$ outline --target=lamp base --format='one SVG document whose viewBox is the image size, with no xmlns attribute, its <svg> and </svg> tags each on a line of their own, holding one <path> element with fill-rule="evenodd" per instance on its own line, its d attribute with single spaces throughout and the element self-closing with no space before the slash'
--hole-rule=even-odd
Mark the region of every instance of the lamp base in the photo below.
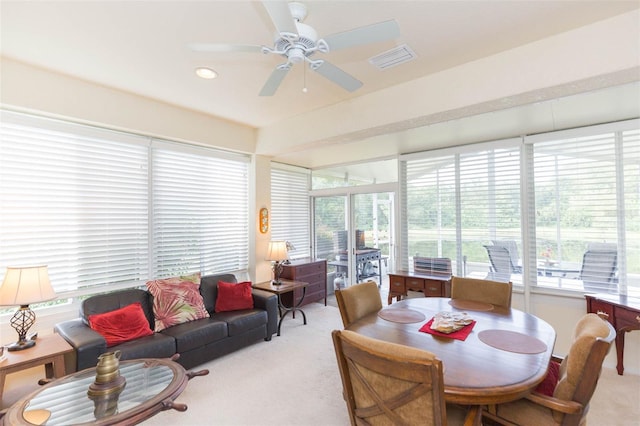
<svg viewBox="0 0 640 426">
<path fill-rule="evenodd" d="M 35 340 L 25 340 L 23 341 L 19 341 L 7 346 L 7 350 L 10 351 L 18 351 L 30 348 L 34 346 L 35 346 L 36 342 Z"/>
<path fill-rule="evenodd" d="M 273 279 L 272 284 L 278 286 L 282 284 L 282 282 L 278 280 L 274 280 Z"/>
</svg>

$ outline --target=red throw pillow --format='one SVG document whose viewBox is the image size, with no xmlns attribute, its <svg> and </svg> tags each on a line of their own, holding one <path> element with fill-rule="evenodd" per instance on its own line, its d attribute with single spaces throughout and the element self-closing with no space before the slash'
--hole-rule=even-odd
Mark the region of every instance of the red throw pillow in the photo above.
<svg viewBox="0 0 640 426">
<path fill-rule="evenodd" d="M 218 292 L 215 307 L 215 312 L 233 311 L 235 310 L 252 309 L 254 306 L 252 292 L 251 282 L 231 283 L 220 281 L 218 283 Z"/>
<path fill-rule="evenodd" d="M 547 374 L 542 382 L 536 387 L 535 391 L 542 394 L 552 397 L 559 379 L 559 374 L 560 364 L 552 360 L 549 364 Z"/>
<path fill-rule="evenodd" d="M 112 346 L 142 337 L 152 335 L 153 333 L 140 303 L 137 302 L 116 310 L 100 314 L 90 315 L 88 319 L 91 328 L 102 335 L 106 340 L 108 346 Z"/>
</svg>

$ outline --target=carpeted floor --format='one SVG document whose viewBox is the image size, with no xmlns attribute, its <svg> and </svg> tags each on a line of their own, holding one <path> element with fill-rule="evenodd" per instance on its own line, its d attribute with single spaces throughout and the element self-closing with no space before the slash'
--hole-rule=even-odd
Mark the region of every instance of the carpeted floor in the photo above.
<svg viewBox="0 0 640 426">
<path fill-rule="evenodd" d="M 305 327 L 299 314 L 295 319 L 287 318 L 283 323 L 281 337 L 274 336 L 271 342 L 260 342 L 249 347 L 203 365 L 195 369 L 210 369 L 209 376 L 193 378 L 176 401 L 189 405 L 187 412 L 165 411 L 142 423 L 147 426 L 172 424 L 190 426 L 209 425 L 238 426 L 266 426 L 277 425 L 318 426 L 349 425 L 349 419 L 343 399 L 340 379 L 330 335 L 331 330 L 343 327 L 332 295 L 326 306 L 316 303 L 304 307 L 309 322 Z M 592 399 L 588 425 L 605 426 L 640 425 L 640 376 L 628 374 L 619 377 L 614 369 L 604 369 L 597 389 Z M 44 372 L 31 368 L 31 376 L 20 374 L 9 375 L 2 406 L 6 406 L 37 387 L 36 383 Z"/>
</svg>

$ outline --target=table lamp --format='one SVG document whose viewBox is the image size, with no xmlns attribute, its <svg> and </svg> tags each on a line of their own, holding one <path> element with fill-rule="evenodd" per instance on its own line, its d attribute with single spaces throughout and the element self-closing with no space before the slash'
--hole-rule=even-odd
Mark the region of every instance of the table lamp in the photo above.
<svg viewBox="0 0 640 426">
<path fill-rule="evenodd" d="M 273 283 L 275 285 L 281 285 L 280 276 L 282 270 L 282 262 L 288 259 L 288 254 L 287 250 L 286 241 L 270 241 L 269 243 L 267 257 L 266 255 L 266 260 L 273 261 L 274 280 Z"/>
<path fill-rule="evenodd" d="M 0 290 L 0 306 L 12 306 L 19 305 L 20 307 L 13 316 L 10 321 L 11 326 L 15 329 L 19 337 L 18 341 L 6 347 L 10 351 L 16 351 L 30 348 L 36 344 L 35 340 L 27 340 L 26 336 L 29 329 L 35 322 L 36 316 L 34 312 L 29 308 L 29 304 L 37 303 L 55 299 L 56 295 L 51 285 L 48 273 L 47 266 L 37 266 L 33 267 L 8 267 Z"/>
</svg>

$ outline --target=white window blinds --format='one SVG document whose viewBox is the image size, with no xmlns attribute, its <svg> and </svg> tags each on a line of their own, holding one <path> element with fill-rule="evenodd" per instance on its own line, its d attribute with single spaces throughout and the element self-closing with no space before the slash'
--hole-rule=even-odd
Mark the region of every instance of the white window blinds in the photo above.
<svg viewBox="0 0 640 426">
<path fill-rule="evenodd" d="M 520 188 L 519 149 L 517 139 L 467 147 L 463 150 L 447 150 L 440 155 L 436 152 L 428 157 L 415 155 L 408 159 L 403 169 L 405 175 L 403 189 L 405 201 L 403 209 L 407 219 L 405 232 L 406 256 L 405 267 L 411 268 L 412 256 L 445 257 L 452 259 L 455 274 L 482 277 L 490 276 L 500 280 L 511 279 L 516 284 L 522 284 L 522 280 L 510 275 L 511 271 L 507 270 L 505 275 L 496 276 L 496 271 L 492 267 L 486 246 L 509 241 L 517 248 L 520 244 Z M 517 268 L 519 254 L 514 253 Z"/>
<path fill-rule="evenodd" d="M 152 179 L 153 191 L 153 276 L 165 277 L 198 271 L 205 273 L 241 271 L 248 269 L 248 158 L 240 156 L 230 159 L 217 156 L 216 151 L 183 146 L 176 144 L 154 142 Z"/>
<path fill-rule="evenodd" d="M 48 265 L 52 283 L 57 292 L 88 293 L 141 285 L 150 279 L 195 272 L 208 273 L 244 271 L 248 268 L 249 239 L 248 232 L 248 156 L 164 141 L 153 141 L 145 137 L 10 112 L 2 111 L 0 137 L 0 280 L 7 266 Z"/>
<path fill-rule="evenodd" d="M 637 291 L 640 287 L 637 277 L 640 272 L 640 244 L 637 237 L 639 219 L 638 208 L 639 158 L 637 120 L 629 122 L 616 123 L 528 137 L 525 142 L 532 144 L 532 166 L 534 187 L 535 225 L 527 230 L 535 242 L 538 274 L 535 281 L 540 287 L 553 287 L 579 291 L 626 293 L 628 288 Z"/>
<path fill-rule="evenodd" d="M 309 234 L 310 224 L 309 195 L 310 175 L 309 170 L 300 168 L 272 163 L 271 172 L 271 211 L 270 215 L 271 231 L 271 239 L 289 241 L 294 247 L 289 253 L 290 259 L 310 257 L 310 238 Z"/>
<path fill-rule="evenodd" d="M 6 266 L 48 265 L 52 283 L 57 292 L 79 289 L 104 284 L 117 285 L 145 281 L 148 271 L 148 178 L 147 171 L 148 141 L 140 137 L 2 111 L 0 138 L 0 266 L 3 275 Z"/>
</svg>

